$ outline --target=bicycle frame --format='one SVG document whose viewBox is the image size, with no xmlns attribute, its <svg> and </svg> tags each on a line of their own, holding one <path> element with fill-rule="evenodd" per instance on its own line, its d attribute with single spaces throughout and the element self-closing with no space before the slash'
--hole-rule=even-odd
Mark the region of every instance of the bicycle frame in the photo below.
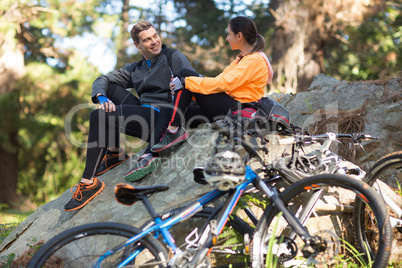
<svg viewBox="0 0 402 268">
<path fill-rule="evenodd" d="M 153 233 L 154 237 L 158 237 L 161 234 L 167 244 L 175 254 L 182 252 L 175 244 L 173 237 L 168 230 L 176 224 L 189 218 L 202 209 L 205 205 L 229 192 L 215 189 L 200 198 L 189 205 L 176 215 L 163 220 L 156 213 L 146 197 L 141 200 L 151 216 L 154 224 L 150 226 L 145 227 L 141 233 L 129 239 L 124 243 L 104 253 L 98 260 L 95 267 L 99 267 L 101 262 L 106 258 L 115 252 L 137 242 L 142 238 L 149 234 Z M 219 235 L 222 232 L 229 217 L 248 185 L 252 184 L 265 193 L 270 201 L 276 205 L 278 209 L 284 213 L 284 217 L 288 222 L 296 231 L 299 236 L 305 240 L 311 238 L 308 232 L 302 225 L 298 219 L 288 210 L 280 199 L 279 194 L 274 187 L 267 186 L 259 176 L 248 166 L 246 166 L 246 177 L 245 181 L 237 186 L 229 198 L 225 202 L 225 208 L 220 216 L 216 225 L 216 231 L 215 235 Z M 139 247 L 116 267 L 122 267 L 130 263 L 141 251 L 141 247 Z M 205 247 L 206 242 L 201 245 Z"/>
</svg>

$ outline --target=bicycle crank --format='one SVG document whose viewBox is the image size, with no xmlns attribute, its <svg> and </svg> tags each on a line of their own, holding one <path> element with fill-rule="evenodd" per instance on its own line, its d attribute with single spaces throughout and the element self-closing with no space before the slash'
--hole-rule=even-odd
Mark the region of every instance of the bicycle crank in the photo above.
<svg viewBox="0 0 402 268">
<path fill-rule="evenodd" d="M 308 259 L 308 263 L 317 265 L 318 264 L 325 264 L 330 265 L 334 258 L 338 256 L 340 249 L 340 243 L 338 238 L 336 234 L 330 231 L 321 231 L 316 234 L 305 244 L 301 250 L 304 257 Z"/>
</svg>

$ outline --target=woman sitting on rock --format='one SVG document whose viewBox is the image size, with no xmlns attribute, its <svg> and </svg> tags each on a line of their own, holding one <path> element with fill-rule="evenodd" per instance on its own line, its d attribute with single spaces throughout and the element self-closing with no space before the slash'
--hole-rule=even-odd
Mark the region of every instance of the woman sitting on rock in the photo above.
<svg viewBox="0 0 402 268">
<path fill-rule="evenodd" d="M 273 71 L 271 65 L 265 53 L 262 51 L 265 47 L 265 42 L 264 37 L 258 34 L 256 26 L 252 20 L 244 16 L 240 16 L 231 19 L 227 28 L 227 34 L 226 41 L 228 41 L 232 50 L 241 50 L 240 55 L 216 77 L 203 77 L 194 71 L 186 69 L 181 70 L 176 78 L 173 79 L 170 88 L 174 95 L 174 110 L 168 128 L 158 144 L 154 145 L 151 150 L 154 152 L 160 152 L 170 147 L 187 139 L 188 135 L 183 127 L 184 123 L 182 118 L 193 97 L 201 108 L 202 114 L 212 121 L 217 119 L 226 115 L 230 108 L 234 107 L 240 103 L 258 101 L 264 94 L 266 85 L 272 81 Z"/>
</svg>

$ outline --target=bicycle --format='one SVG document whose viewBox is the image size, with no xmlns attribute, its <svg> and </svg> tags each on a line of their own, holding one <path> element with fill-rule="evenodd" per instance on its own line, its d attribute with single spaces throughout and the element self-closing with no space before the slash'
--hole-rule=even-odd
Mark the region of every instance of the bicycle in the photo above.
<svg viewBox="0 0 402 268">
<path fill-rule="evenodd" d="M 326 188 L 348 190 L 352 196 L 363 199 L 372 211 L 379 227 L 378 239 L 381 241 L 373 263 L 374 267 L 386 267 L 389 255 L 389 245 L 392 240 L 386 208 L 377 193 L 363 182 L 345 176 L 332 174 L 322 174 L 299 180 L 281 193 L 269 182 L 265 182 L 249 166 L 245 166 L 238 155 L 230 150 L 220 153 L 216 153 L 204 170 L 205 180 L 217 188 L 187 206 L 176 214 L 164 219 L 157 214 L 148 199 L 151 195 L 168 190 L 168 186 L 164 185 L 137 187 L 127 184 L 116 184 L 116 200 L 126 205 L 131 205 L 138 201 L 142 202 L 152 218 L 152 223 L 140 229 L 124 224 L 98 223 L 83 225 L 66 231 L 49 240 L 32 258 L 29 267 L 40 267 L 50 258 L 61 258 L 65 265 L 69 264 L 73 267 L 81 267 L 78 262 L 84 259 L 83 267 L 124 267 L 128 265 L 135 267 L 147 266 L 168 267 L 211 267 L 208 255 L 217 243 L 217 238 L 222 232 L 231 213 L 241 197 L 250 187 L 254 187 L 266 195 L 270 202 L 256 228 L 252 250 L 252 267 L 261 267 L 265 266 L 269 238 L 279 235 L 272 236 L 269 227 L 278 212 L 282 213 L 282 217 L 287 228 L 281 230 L 291 230 L 276 246 L 277 250 L 275 254 L 283 264 L 303 256 L 305 263 L 317 264 L 335 258 L 340 250 L 342 241 L 337 235 L 329 237 L 325 227 L 322 233 L 311 234 L 306 226 L 311 215 L 316 215 L 313 211 L 318 202 L 308 204 L 307 209 L 302 206 L 289 202 L 299 195 L 313 196 L 314 201 Z M 222 206 L 215 210 L 216 217 L 209 217 L 199 235 L 196 229 L 188 235 L 186 250 L 180 249 L 175 243 L 169 230 L 178 223 L 192 217 L 208 204 L 222 197 L 226 200 Z M 93 236 L 114 235 L 121 236 L 121 239 L 93 240 Z M 242 139 L 237 139 L 249 154 L 256 154 L 255 150 Z M 248 241 L 245 241 L 243 250 L 233 253 L 248 254 Z M 77 250 L 82 248 L 83 252 L 94 251 L 89 254 L 78 254 Z M 155 238 L 163 237 L 163 244 Z M 106 241 L 114 244 L 106 246 Z M 232 172 L 224 173 L 226 168 Z M 298 206 L 296 211 L 293 206 Z M 272 178 L 273 182 L 278 178 Z M 238 171 L 237 175 L 233 170 Z"/>
<path fill-rule="evenodd" d="M 392 247 L 393 251 L 392 254 L 395 254 L 394 259 L 399 259 L 402 257 L 397 247 L 402 239 L 402 193 L 401 189 L 402 181 L 402 151 L 398 151 L 384 156 L 375 162 L 366 174 L 364 180 L 377 191 L 379 192 L 389 211 L 391 226 L 393 229 L 393 233 L 394 243 Z M 358 200 L 355 207 L 355 222 L 358 227 L 356 234 L 356 236 L 359 248 L 368 248 L 372 257 L 375 253 L 375 250 L 378 243 L 372 236 L 373 234 L 370 212 L 366 210 L 366 205 Z"/>
<path fill-rule="evenodd" d="M 298 194 L 299 181 L 305 181 L 302 179 L 315 174 L 330 173 L 338 173 L 356 177 L 361 180 L 365 173 L 357 166 L 349 168 L 340 163 L 344 160 L 341 157 L 331 152 L 329 148 L 332 142 L 341 139 L 349 139 L 355 144 L 360 144 L 362 140 L 378 139 L 369 135 L 357 134 L 343 134 L 327 133 L 319 135 L 294 135 L 294 137 L 284 139 L 283 144 L 288 144 L 292 145 L 292 152 L 278 160 L 273 161 L 268 167 L 272 176 L 276 174 L 289 183 L 296 183 L 287 188 L 288 193 L 293 191 L 294 196 L 289 198 L 288 202 L 292 203 L 291 199 L 295 199 Z M 258 229 L 264 229 L 269 228 L 269 224 L 277 221 L 272 218 L 267 217 L 268 213 L 273 213 L 272 210 L 267 209 L 264 214 L 254 236 L 254 244 L 257 245 L 262 241 L 269 241 L 265 238 L 272 236 L 261 237 L 264 235 Z M 322 189 L 311 195 L 304 211 L 308 216 L 308 213 L 315 213 L 313 208 L 309 208 L 309 204 L 315 204 L 315 210 L 317 210 L 317 203 L 324 194 Z M 372 233 L 377 235 L 377 238 L 373 235 L 371 238 L 376 241 L 374 248 L 379 249 L 378 244 L 385 242 L 379 239 L 378 230 L 382 226 L 378 226 L 372 218 L 370 226 Z M 339 206 L 337 207 L 332 204 L 332 208 L 327 206 L 319 209 L 328 211 L 332 209 L 337 210 L 342 210 L 350 214 L 353 212 L 353 206 Z M 304 147 L 319 141 L 323 141 L 318 150 L 313 151 L 304 154 L 300 154 Z M 375 257 L 375 254 L 367 252 L 367 247 L 359 247 L 362 253 L 362 257 L 370 255 L 372 261 Z M 262 254 L 258 245 L 254 254 Z M 356 225 L 356 231 L 359 231 L 360 225 Z M 362 202 L 360 196 L 356 199 Z M 290 236 L 293 240 L 294 233 Z M 365 259 L 370 261 L 370 258 Z"/>
</svg>

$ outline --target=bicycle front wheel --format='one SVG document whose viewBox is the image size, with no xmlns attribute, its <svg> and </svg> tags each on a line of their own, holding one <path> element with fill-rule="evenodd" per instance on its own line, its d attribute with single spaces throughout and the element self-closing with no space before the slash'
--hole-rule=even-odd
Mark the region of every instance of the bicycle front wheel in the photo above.
<svg viewBox="0 0 402 268">
<path fill-rule="evenodd" d="M 391 229 L 386 208 L 379 195 L 365 183 L 345 176 L 327 174 L 310 177 L 299 181 L 289 186 L 284 192 L 280 193 L 280 197 L 286 206 L 288 210 L 292 212 L 315 239 L 315 244 L 306 245 L 273 204 L 269 205 L 265 211 L 255 230 L 253 245 L 253 267 L 272 267 L 273 263 L 283 263 L 287 266 L 294 266 L 313 265 L 317 267 L 336 267 L 347 260 L 353 260 L 357 266 L 364 266 L 365 259 L 361 256 L 366 252 L 357 251 L 353 246 L 354 231 L 352 224 L 353 205 L 356 199 L 361 199 L 371 209 L 374 221 L 379 231 L 376 238 L 379 244 L 371 267 L 387 267 L 392 239 Z"/>
<path fill-rule="evenodd" d="M 386 198 L 385 202 L 387 206 L 391 219 L 391 223 L 393 227 L 393 241 L 391 255 L 391 260 L 400 260 L 402 257 L 401 245 L 402 241 L 402 217 L 401 213 L 402 205 L 402 151 L 386 155 L 375 162 L 371 169 L 366 173 L 365 180 L 370 186 L 374 186 L 380 193 L 383 198 Z M 356 234 L 357 243 L 360 248 L 368 248 L 372 257 L 374 254 L 379 242 L 374 239 L 378 230 L 371 224 L 372 220 L 371 211 L 367 209 L 366 204 L 357 200 L 355 208 L 355 221 L 358 228 Z"/>
<path fill-rule="evenodd" d="M 105 222 L 99 222 L 80 226 L 64 231 L 47 242 L 43 246 L 33 257 L 28 266 L 29 268 L 48 267 L 72 267 L 76 268 L 85 267 L 116 267 L 129 257 L 130 253 L 139 252 L 138 256 L 129 263 L 137 267 L 167 267 L 167 251 L 159 241 L 150 236 L 145 237 L 127 247 L 117 250 L 123 244 L 130 238 L 140 233 L 141 230 L 125 224 Z M 100 260 L 101 256 L 111 249 L 116 250 L 104 259 Z M 130 246 L 130 250 L 126 249 Z"/>
</svg>

